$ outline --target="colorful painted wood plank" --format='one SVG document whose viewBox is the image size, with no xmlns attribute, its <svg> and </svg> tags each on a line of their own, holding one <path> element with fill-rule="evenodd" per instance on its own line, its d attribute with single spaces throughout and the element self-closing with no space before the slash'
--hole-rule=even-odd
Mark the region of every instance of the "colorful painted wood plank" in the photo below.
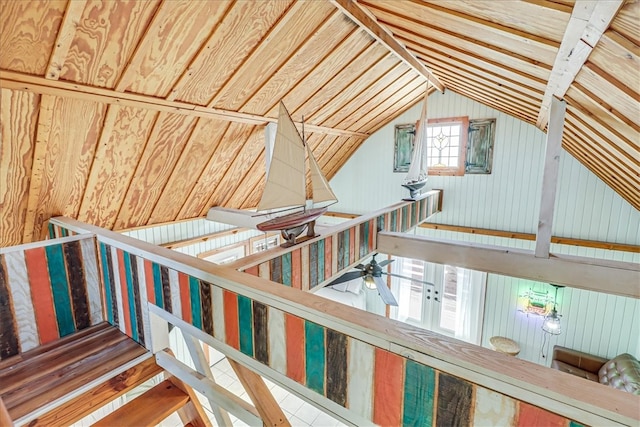
<svg viewBox="0 0 640 427">
<path fill-rule="evenodd" d="M 482 387 L 476 386 L 475 393 L 475 400 L 473 420 L 473 424 L 477 426 L 510 426 L 515 425 L 517 410 L 517 402 L 513 399 L 504 395 Z"/>
<path fill-rule="evenodd" d="M 44 344 L 50 342 L 59 338 L 51 286 L 47 268 L 45 249 L 41 247 L 30 249 L 25 251 L 25 258 L 33 302 L 40 344 Z"/>
<path fill-rule="evenodd" d="M 404 405 L 402 422 L 403 426 L 420 426 L 429 427 L 433 425 L 435 384 L 435 371 L 430 367 L 408 359 L 405 364 Z"/>
<path fill-rule="evenodd" d="M 438 382 L 437 405 L 436 426 L 469 425 L 471 422 L 472 394 L 473 393 L 472 384 L 457 377 L 442 372 L 438 372 Z"/>
<path fill-rule="evenodd" d="M 138 327 L 136 315 L 136 304 L 134 290 L 133 274 L 131 262 L 131 255 L 127 252 L 123 251 L 122 253 L 124 264 L 124 271 L 126 290 L 126 297 L 127 305 L 125 305 L 125 311 L 128 311 L 128 315 L 131 323 L 131 332 L 130 337 L 139 342 Z"/>
<path fill-rule="evenodd" d="M 356 249 L 355 251 L 356 243 L 356 227 L 352 227 L 348 230 L 349 234 L 349 247 L 348 260 L 347 265 L 351 264 L 351 263 L 355 262 L 356 258 Z"/>
<path fill-rule="evenodd" d="M 188 276 L 188 283 L 189 299 L 185 302 L 183 302 L 183 307 L 188 306 L 190 307 L 191 324 L 197 328 L 202 330 L 202 314 L 200 282 L 198 279 L 192 276 Z M 183 311 L 184 314 L 184 308 Z"/>
<path fill-rule="evenodd" d="M 100 251 L 103 281 L 103 288 L 105 299 L 105 309 L 107 320 L 111 325 L 116 325 L 118 320 L 113 317 L 115 313 L 117 317 L 117 310 L 114 304 L 114 300 L 115 296 L 114 292 L 113 274 L 111 260 L 111 252 L 104 243 L 99 243 Z"/>
<path fill-rule="evenodd" d="M 327 236 L 324 242 L 324 276 L 323 280 L 332 276 L 338 270 L 334 270 L 332 253 L 333 255 L 333 236 Z"/>
<path fill-rule="evenodd" d="M 69 288 L 69 283 L 64 259 L 63 250 L 61 245 L 53 245 L 45 247 L 51 286 L 55 310 L 56 320 L 60 337 L 71 334 L 76 330 L 74 321 Z"/>
<path fill-rule="evenodd" d="M 373 387 L 374 357 L 374 347 L 368 344 L 350 337 L 348 340 L 348 351 L 349 361 L 347 369 L 348 380 L 347 399 L 348 408 L 365 419 L 372 419 Z"/>
<path fill-rule="evenodd" d="M 282 279 L 281 283 L 287 286 L 292 287 L 292 270 L 291 272 L 292 264 L 292 255 L 290 251 L 282 256 Z"/>
<path fill-rule="evenodd" d="M 177 272 L 178 276 L 178 290 L 181 308 L 181 315 L 183 320 L 188 323 L 193 324 L 192 319 L 191 304 L 192 305 L 190 294 L 190 289 L 189 278 L 186 274 L 181 272 Z"/>
<path fill-rule="evenodd" d="M 298 289 L 302 289 L 302 277 L 301 272 L 302 264 L 301 253 L 301 249 L 295 249 L 291 254 L 291 283 L 292 287 Z"/>
<path fill-rule="evenodd" d="M 4 257 L 0 257 L 0 360 L 9 358 L 16 355 L 20 352 L 19 337 L 16 323 L 14 319 L 13 308 L 11 302 L 11 293 L 9 287 L 9 282 Z"/>
<path fill-rule="evenodd" d="M 270 274 L 271 276 L 270 269 L 270 261 L 266 261 L 258 265 L 258 276 L 266 279 L 270 279 Z"/>
<path fill-rule="evenodd" d="M 304 320 L 305 338 L 305 374 L 307 387 L 322 395 L 325 395 L 325 366 L 326 362 L 325 355 L 325 327 L 310 321 Z"/>
<path fill-rule="evenodd" d="M 317 242 L 317 260 L 316 271 L 317 281 L 313 287 L 317 286 L 321 282 L 325 281 L 325 238 Z"/>
<path fill-rule="evenodd" d="M 237 294 L 223 289 L 223 297 L 224 315 L 223 322 L 225 330 L 225 342 L 230 346 L 238 350 L 239 350 L 239 335 L 238 312 L 238 301 Z"/>
<path fill-rule="evenodd" d="M 213 313 L 212 284 L 204 281 L 200 281 L 200 290 L 201 312 L 201 329 L 210 335 L 214 336 L 213 317 Z"/>
<path fill-rule="evenodd" d="M 374 376 L 373 417 L 373 422 L 379 425 L 392 426 L 399 426 L 402 422 L 402 405 L 404 377 L 404 358 L 398 355 L 379 348 L 375 348 Z"/>
<path fill-rule="evenodd" d="M 140 330 L 142 331 L 143 343 L 147 349 L 151 349 L 150 340 L 151 336 L 150 329 L 150 323 L 148 307 L 149 296 L 148 293 L 149 288 L 153 289 L 153 285 L 149 283 L 148 277 L 148 273 L 152 273 L 151 265 L 148 261 L 141 257 L 135 257 L 138 285 L 139 283 L 140 315 L 141 325 Z"/>
<path fill-rule="evenodd" d="M 169 268 L 165 266 L 160 266 L 161 276 L 161 286 L 162 304 L 162 308 L 171 313 L 175 313 L 174 312 L 172 305 L 171 291 L 170 276 Z"/>
<path fill-rule="evenodd" d="M 305 365 L 305 337 L 304 320 L 296 316 L 285 313 L 286 347 L 286 359 L 287 363 L 286 370 L 286 375 L 293 380 L 304 385 L 306 384 Z"/>
<path fill-rule="evenodd" d="M 237 296 L 238 318 L 239 346 L 240 351 L 248 356 L 253 357 L 254 355 L 253 338 L 253 317 L 252 300 L 245 296 L 238 294 Z M 228 317 L 225 321 L 229 321 Z"/>
<path fill-rule="evenodd" d="M 118 307 L 120 318 L 122 319 L 121 328 L 122 332 L 131 337 L 132 336 L 131 321 L 132 322 L 130 310 L 128 290 L 126 279 L 126 272 L 124 262 L 124 255 L 122 250 L 116 248 L 112 248 L 115 252 L 114 259 L 118 261 L 113 268 L 117 268 L 116 281 L 117 281 L 116 292 L 118 303 Z"/>
<path fill-rule="evenodd" d="M 103 321 L 103 304 L 100 291 L 101 287 L 100 279 L 98 269 L 98 260 L 96 251 L 95 240 L 94 238 L 80 240 L 80 242 L 84 271 L 86 280 L 87 292 L 89 307 L 90 324 L 95 325 Z"/>
<path fill-rule="evenodd" d="M 519 401 L 517 425 L 521 427 L 532 427 L 536 426 L 557 427 L 565 427 L 567 424 L 567 420 L 561 416 L 525 402 Z"/>
<path fill-rule="evenodd" d="M 153 290 L 154 300 L 150 300 L 156 305 L 164 309 L 164 273 L 160 265 L 156 263 L 152 263 L 153 286 Z M 168 276 L 166 278 L 168 281 Z"/>
<path fill-rule="evenodd" d="M 347 352 L 347 336 L 339 332 L 327 328 L 326 333 L 326 397 L 346 408 L 347 390 L 347 367 L 348 363 Z"/>
<path fill-rule="evenodd" d="M 214 337 L 222 342 L 226 342 L 225 323 L 224 300 L 224 296 L 223 289 L 217 286 L 212 286 L 211 290 L 212 292 L 212 301 L 213 319 Z"/>
<path fill-rule="evenodd" d="M 259 276 L 258 266 L 256 265 L 243 270 L 245 273 L 250 274 L 255 276 Z"/>
<path fill-rule="evenodd" d="M 269 261 L 270 273 L 270 280 L 277 283 L 283 283 L 282 276 L 283 276 L 282 271 L 282 257 L 279 256 L 274 258 Z"/>
<path fill-rule="evenodd" d="M 346 235 L 344 231 L 337 234 L 337 252 L 338 262 L 337 267 L 339 271 L 344 269 L 348 265 L 345 261 L 345 248 L 349 246 L 345 241 Z"/>
<path fill-rule="evenodd" d="M 176 270 L 168 269 L 169 275 L 169 285 L 171 305 L 173 314 L 179 317 L 183 316 L 182 315 L 182 303 L 180 297 L 180 293 L 179 274 Z"/>
<path fill-rule="evenodd" d="M 253 339 L 254 355 L 255 359 L 264 364 L 269 366 L 269 356 L 268 323 L 268 312 L 267 306 L 257 301 L 253 301 Z"/>
<path fill-rule="evenodd" d="M 145 283 L 139 281 L 137 258 L 135 255 L 126 252 L 125 255 L 129 260 L 129 266 L 128 281 L 131 280 L 131 285 L 129 293 L 130 295 L 129 300 L 132 307 L 132 329 L 135 326 L 133 339 L 143 345 L 145 344 L 144 328 L 142 318 L 142 307 L 141 293 L 140 289 L 141 287 L 140 283 Z"/>
<path fill-rule="evenodd" d="M 309 268 L 308 272 L 309 282 L 309 289 L 313 289 L 318 283 L 318 271 L 317 267 L 319 262 L 318 255 L 318 242 L 314 242 L 308 246 L 309 254 Z"/>
<path fill-rule="evenodd" d="M 68 278 L 68 286 L 71 298 L 73 316 L 75 324 L 75 330 L 83 329 L 91 325 L 89 314 L 89 304 L 86 286 L 86 281 L 84 273 L 84 267 L 82 261 L 81 250 L 79 241 L 66 242 L 62 245 L 65 263 L 67 268 Z"/>
<path fill-rule="evenodd" d="M 17 327 L 20 352 L 24 352 L 39 346 L 39 338 L 36 324 L 35 309 L 32 302 L 31 285 L 29 282 L 24 253 L 23 251 L 15 251 L 0 255 L 1 269 L 4 264 L 5 279 L 9 286 L 13 303 L 13 312 Z M 0 323 L 0 327 L 4 328 L 5 322 L 4 320 Z"/>
<path fill-rule="evenodd" d="M 267 315 L 268 329 L 269 363 L 269 366 L 282 374 L 287 375 L 287 353 L 285 327 L 285 316 L 282 311 L 269 306 Z"/>
<path fill-rule="evenodd" d="M 304 245 L 301 249 L 301 290 L 306 291 L 310 290 L 310 279 L 309 275 L 310 267 L 310 249 L 308 245 Z"/>
</svg>

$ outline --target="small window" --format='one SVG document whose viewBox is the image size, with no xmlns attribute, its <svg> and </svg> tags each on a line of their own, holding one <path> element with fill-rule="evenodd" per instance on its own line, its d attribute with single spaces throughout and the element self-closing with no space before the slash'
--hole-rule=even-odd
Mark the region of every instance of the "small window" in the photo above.
<svg viewBox="0 0 640 427">
<path fill-rule="evenodd" d="M 428 163 L 428 175 L 464 175 L 465 167 L 465 156 L 466 152 L 469 123 L 468 117 L 457 117 L 455 118 L 434 119 L 428 120 L 427 137 Z"/>
</svg>

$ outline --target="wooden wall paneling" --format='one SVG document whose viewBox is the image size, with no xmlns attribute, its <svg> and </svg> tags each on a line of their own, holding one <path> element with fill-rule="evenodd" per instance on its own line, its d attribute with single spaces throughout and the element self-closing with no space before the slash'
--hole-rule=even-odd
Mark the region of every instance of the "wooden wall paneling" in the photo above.
<svg viewBox="0 0 640 427">
<path fill-rule="evenodd" d="M 336 74 L 319 90 L 309 99 L 299 106 L 292 114 L 296 114 L 304 115 L 306 120 L 310 118 L 318 111 L 327 107 L 337 95 L 346 91 L 355 91 L 359 84 L 363 84 L 359 80 L 365 78 L 366 71 L 383 61 L 388 61 L 391 56 L 388 51 L 377 44 L 373 43 L 352 60 L 350 64 L 343 68 Z M 342 60 L 336 58 L 337 62 L 342 63 Z"/>
<path fill-rule="evenodd" d="M 34 1 L 3 2 L 0 11 L 0 50 L 2 54 L 0 58 L 0 68 L 31 74 L 43 76 L 47 70 L 48 61 L 55 44 L 57 32 L 61 25 L 67 4 L 66 0 L 55 0 L 47 2 Z"/>
<path fill-rule="evenodd" d="M 389 115 L 391 117 L 397 117 L 414 106 L 424 98 L 424 89 L 419 86 L 418 88 L 406 95 L 390 108 Z M 388 123 L 379 118 L 371 121 L 369 131 L 372 134 L 377 131 Z"/>
<path fill-rule="evenodd" d="M 147 142 L 150 131 L 158 113 L 150 110 L 110 106 L 106 114 L 105 122 L 88 179 L 85 193 L 80 208 L 78 218 L 84 221 L 102 226 L 106 228 L 112 228 L 116 221 L 123 199 L 141 155 Z"/>
<path fill-rule="evenodd" d="M 81 0 L 72 2 L 67 5 L 62 23 L 58 31 L 56 40 L 49 61 L 45 75 L 46 78 L 58 80 L 65 58 L 67 57 L 70 46 L 87 2 L 89 0 Z"/>
<path fill-rule="evenodd" d="M 332 159 L 333 166 L 326 168 L 327 172 L 327 178 L 331 179 L 339 169 L 359 147 L 363 144 L 365 140 L 360 138 L 352 137 L 347 139 L 340 150 L 336 150 L 334 155 Z"/>
<path fill-rule="evenodd" d="M 275 108 L 283 97 L 321 62 L 354 31 L 354 26 L 346 23 L 343 16 L 336 10 L 314 30 L 309 37 L 295 51 L 295 55 L 290 56 L 264 84 L 256 92 L 248 101 L 241 106 L 240 111 L 250 113 L 265 114 Z M 306 87 L 307 92 L 300 95 L 305 99 L 309 97 L 309 91 L 314 91 L 314 86 Z"/>
<path fill-rule="evenodd" d="M 148 221 L 157 202 L 160 198 L 164 188 L 168 181 L 195 128 L 197 121 L 195 117 L 185 116 L 161 112 L 158 117 L 145 148 L 139 161 L 123 202 L 115 224 L 115 229 L 121 229 L 144 225 Z"/>
<path fill-rule="evenodd" d="M 194 2 L 186 0 L 177 0 L 162 3 L 159 8 L 151 23 L 146 29 L 145 33 L 127 67 L 116 86 L 116 91 L 128 91 L 159 96 L 167 96 L 172 86 L 177 80 L 205 41 L 223 14 L 227 6 L 226 2 Z"/>
<path fill-rule="evenodd" d="M 607 74 L 608 78 L 614 78 L 632 90 L 640 88 L 640 75 L 637 71 L 640 58 L 640 46 L 634 43 L 613 31 L 607 31 L 603 35 L 589 57 L 589 61 L 595 65 L 601 70 Z"/>
<path fill-rule="evenodd" d="M 230 207 L 224 203 L 224 199 L 229 197 L 238 191 L 241 185 L 251 170 L 250 165 L 254 164 L 260 153 L 264 151 L 264 127 L 260 126 L 254 126 L 245 142 L 241 144 L 239 139 L 235 144 L 240 145 L 242 149 L 238 152 L 237 156 L 226 163 L 226 169 L 218 183 L 212 190 L 208 201 L 204 204 L 203 215 L 205 215 L 209 208 L 213 206 L 221 206 Z"/>
<path fill-rule="evenodd" d="M 498 48 L 508 50 L 520 55 L 537 60 L 552 66 L 555 55 L 560 41 L 549 39 L 546 34 L 527 33 L 512 25 L 507 26 L 492 20 L 487 20 L 476 15 L 458 12 L 443 5 L 434 3 L 412 3 L 410 8 L 401 3 L 391 4 L 395 9 L 388 4 L 384 6 L 392 12 L 408 14 L 415 17 L 428 17 L 428 22 L 430 26 L 443 28 L 456 34 L 461 38 L 472 38 L 490 43 Z"/>
<path fill-rule="evenodd" d="M 122 73 L 140 38 L 147 27 L 161 0 L 150 0 L 143 2 L 104 2 L 92 1 L 88 2 L 75 30 L 74 37 L 62 65 L 59 79 L 100 87 L 113 88 L 117 80 Z"/>
<path fill-rule="evenodd" d="M 365 50 L 370 49 L 375 45 L 372 41 L 369 36 L 359 29 L 354 29 L 349 35 L 336 46 L 320 61 L 315 66 L 310 72 L 296 82 L 292 86 L 282 99 L 290 113 L 295 114 L 306 115 L 307 111 L 298 111 L 299 107 L 308 99 L 314 98 L 316 93 L 323 90 L 328 83 L 345 68 L 349 66 L 345 64 L 343 59 L 349 55 L 354 58 L 355 63 Z M 274 105 L 265 115 L 274 117 L 277 116 L 278 103 Z"/>
<path fill-rule="evenodd" d="M 469 16 L 475 16 L 485 21 L 497 23 L 504 27 L 514 28 L 529 34 L 539 36 L 559 43 L 562 39 L 569 17 L 570 9 L 562 10 L 546 7 L 543 2 L 524 2 L 511 4 L 507 11 L 501 4 L 490 1 L 460 2 L 449 2 L 443 3 L 436 0 L 425 0 L 431 5 L 443 6 L 450 11 L 454 10 Z M 530 19 L 533 15 L 537 19 Z"/>
<path fill-rule="evenodd" d="M 638 102 L 640 102 L 640 96 L 636 88 L 628 88 L 623 84 L 607 78 L 595 65 L 588 62 L 581 69 L 576 77 L 575 82 L 579 84 L 597 97 L 608 101 L 612 108 L 610 112 L 632 127 L 638 132 L 640 132 L 640 125 L 638 122 Z"/>
<path fill-rule="evenodd" d="M 473 420 L 475 425 L 514 425 L 517 417 L 517 401 L 507 396 L 482 387 L 475 386 L 475 403 L 473 411 Z"/>
<path fill-rule="evenodd" d="M 323 106 L 321 110 L 309 114 L 308 119 L 315 124 L 324 123 L 327 119 L 335 114 L 346 116 L 345 107 L 350 104 L 355 97 L 361 97 L 358 99 L 368 99 L 371 95 L 369 92 L 379 84 L 389 85 L 393 79 L 407 72 L 408 67 L 393 55 L 389 54 L 369 68 L 355 81 L 346 88 L 331 99 L 330 102 Z"/>
<path fill-rule="evenodd" d="M 454 376 L 439 372 L 438 377 L 437 400 L 437 416 L 436 414 L 437 425 L 470 425 L 472 420 L 473 404 L 473 388 L 472 384 Z M 522 426 L 527 424 L 518 424 Z"/>
<path fill-rule="evenodd" d="M 207 105 L 210 101 L 245 61 L 250 54 L 289 8 L 292 0 L 277 0 L 279 1 L 259 2 L 233 1 L 229 3 L 227 14 L 208 40 L 203 49 L 189 66 L 189 72 L 183 75 L 174 87 L 168 99 L 190 102 L 201 105 Z"/>
<path fill-rule="evenodd" d="M 268 43 L 261 42 L 237 71 L 230 78 L 214 97 L 208 106 L 234 110 L 238 110 L 282 65 L 323 21 L 327 19 L 333 11 L 332 6 L 324 2 L 296 2 L 269 32 Z M 273 49 L 274 44 L 278 46 L 278 51 Z"/>
<path fill-rule="evenodd" d="M 257 206 L 258 201 L 262 193 L 264 186 L 264 181 L 266 173 L 265 154 L 265 150 L 262 149 L 238 186 L 238 190 L 232 194 L 228 194 L 222 202 L 222 206 L 244 209 Z"/>
<path fill-rule="evenodd" d="M 53 216 L 61 215 L 75 217 L 78 213 L 94 156 L 105 114 L 105 106 L 102 104 L 43 95 L 42 97 L 30 185 L 28 206 L 25 224 L 24 242 L 39 240 L 44 222 Z M 68 127 L 67 123 L 75 123 Z"/>
<path fill-rule="evenodd" d="M 40 98 L 32 93 L 2 89 L 0 93 L 0 119 L 2 126 L 0 145 L 0 204 L 2 208 L 0 212 L 0 247 L 15 245 L 22 243 L 25 230 L 24 221 L 28 204 L 28 199 L 34 148 L 35 144 L 38 109 Z"/>
<path fill-rule="evenodd" d="M 228 167 L 233 161 L 248 140 L 255 127 L 251 125 L 238 123 L 231 123 L 210 159 L 207 165 L 203 170 L 185 202 L 178 213 L 178 219 L 197 217 L 207 213 L 205 212 L 212 206 L 206 206 L 212 193 L 222 179 Z M 225 189 L 228 191 L 234 191 L 231 189 Z"/>
<path fill-rule="evenodd" d="M 621 9 L 611 24 L 611 29 L 615 31 L 631 41 L 636 45 L 640 45 L 640 24 L 637 18 L 640 13 L 640 5 L 636 2 L 627 2 Z"/>
<path fill-rule="evenodd" d="M 515 68 L 526 74 L 546 81 L 549 75 L 551 66 L 546 64 L 542 64 L 535 60 L 495 46 L 489 43 L 478 40 L 473 37 L 469 38 L 461 38 L 443 28 L 437 28 L 429 26 L 425 26 L 423 22 L 406 16 L 396 16 L 380 9 L 375 9 L 374 13 L 392 30 L 395 35 L 410 39 L 416 37 L 429 39 L 438 44 L 444 44 L 468 54 L 473 54 L 507 67 Z M 433 71 L 439 72 L 438 68 Z"/>
<path fill-rule="evenodd" d="M 321 143 L 315 149 L 320 155 L 316 158 L 320 167 L 327 178 L 330 179 L 327 173 L 330 172 L 332 164 L 331 161 L 336 154 L 345 144 L 350 139 L 345 137 L 335 137 L 327 136 L 321 140 Z"/>
<path fill-rule="evenodd" d="M 189 189 L 192 189 L 223 138 L 230 124 L 226 122 L 215 120 L 209 120 L 200 118 L 176 164 L 167 183 L 158 200 L 149 219 L 148 224 L 171 221 L 176 220 L 180 211 L 189 195 Z"/>
</svg>

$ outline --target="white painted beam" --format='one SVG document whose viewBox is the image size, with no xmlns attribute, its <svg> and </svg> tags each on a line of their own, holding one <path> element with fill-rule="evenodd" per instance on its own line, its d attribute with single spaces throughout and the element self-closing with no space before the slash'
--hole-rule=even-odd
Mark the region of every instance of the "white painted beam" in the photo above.
<svg viewBox="0 0 640 427">
<path fill-rule="evenodd" d="M 486 245 L 466 243 L 408 235 L 401 233 L 380 232 L 378 236 L 378 251 L 382 253 L 442 264 L 447 264 L 497 274 L 562 285 L 593 291 L 619 295 L 636 298 L 640 298 L 640 268 L 639 264 L 553 254 L 548 258 L 538 258 L 530 251 Z"/>
<path fill-rule="evenodd" d="M 566 107 L 566 102 L 560 100 L 554 97 L 551 106 L 551 119 L 549 125 L 549 129 L 547 133 L 545 159 L 543 177 L 541 192 L 541 199 L 536 238 L 535 257 L 548 258 L 551 241 L 554 209 L 556 196 L 560 154 L 562 147 L 562 139 Z"/>
</svg>

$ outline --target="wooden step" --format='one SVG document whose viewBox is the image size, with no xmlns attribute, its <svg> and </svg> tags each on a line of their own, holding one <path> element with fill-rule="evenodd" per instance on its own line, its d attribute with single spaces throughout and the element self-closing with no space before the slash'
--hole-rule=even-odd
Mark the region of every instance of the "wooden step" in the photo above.
<svg viewBox="0 0 640 427">
<path fill-rule="evenodd" d="M 165 380 L 144 393 L 112 413 L 92 425 L 101 427 L 130 426 L 157 425 L 170 415 L 177 411 L 187 404 L 190 399 L 188 394 L 175 385 L 170 380 Z"/>
</svg>

